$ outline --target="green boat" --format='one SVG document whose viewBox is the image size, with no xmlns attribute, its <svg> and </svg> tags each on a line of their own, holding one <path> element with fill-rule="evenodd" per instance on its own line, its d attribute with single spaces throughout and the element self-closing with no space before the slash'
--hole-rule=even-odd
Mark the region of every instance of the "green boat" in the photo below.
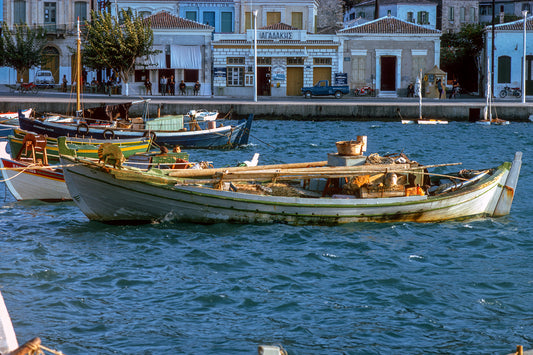
<svg viewBox="0 0 533 355">
<path fill-rule="evenodd" d="M 59 163 L 58 138 L 48 137 L 31 132 L 19 129 L 14 129 L 14 135 L 8 136 L 9 144 L 11 155 L 15 160 L 24 160 L 41 161 L 46 164 L 55 164 Z M 111 143 L 118 146 L 125 158 L 138 153 L 144 153 L 150 150 L 152 141 L 150 137 L 144 137 L 128 139 L 98 139 L 86 138 L 66 137 L 66 143 L 69 148 L 75 150 L 78 156 L 90 158 L 99 159 L 98 150 L 101 144 L 106 143 Z M 43 158 L 43 151 L 46 151 L 46 158 Z"/>
</svg>

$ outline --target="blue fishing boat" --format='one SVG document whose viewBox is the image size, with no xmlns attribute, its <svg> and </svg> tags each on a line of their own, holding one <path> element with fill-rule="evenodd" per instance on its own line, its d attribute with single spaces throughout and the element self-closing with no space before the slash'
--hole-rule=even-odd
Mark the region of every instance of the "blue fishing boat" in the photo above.
<svg viewBox="0 0 533 355">
<path fill-rule="evenodd" d="M 224 125 L 216 121 L 205 122 L 205 128 L 201 127 L 199 123 L 195 121 L 191 122 L 186 120 L 183 115 L 175 115 L 147 120 L 143 119 L 124 120 L 118 121 L 111 120 L 107 121 L 86 119 L 74 117 L 65 117 L 57 115 L 52 117 L 38 118 L 30 118 L 20 114 L 19 119 L 19 124 L 22 129 L 57 138 L 61 136 L 101 139 L 120 139 L 146 137 L 150 137 L 156 144 L 174 147 L 178 146 L 184 148 L 211 148 L 234 147 L 247 144 L 253 119 L 252 113 L 247 119 L 240 120 L 235 125 Z"/>
</svg>

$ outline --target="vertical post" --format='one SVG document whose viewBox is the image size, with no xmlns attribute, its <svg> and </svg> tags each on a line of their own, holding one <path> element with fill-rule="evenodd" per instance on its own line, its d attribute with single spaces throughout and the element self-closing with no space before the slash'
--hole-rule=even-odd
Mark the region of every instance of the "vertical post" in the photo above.
<svg viewBox="0 0 533 355">
<path fill-rule="evenodd" d="M 253 10 L 254 31 L 254 97 L 254 102 L 257 102 L 257 16 L 258 12 L 257 10 Z"/>
<path fill-rule="evenodd" d="M 522 86 L 522 103 L 526 103 L 526 30 L 527 16 L 528 10 L 523 10 L 522 13 L 524 17 L 523 26 L 523 57 Z"/>
<path fill-rule="evenodd" d="M 493 74 L 494 72 L 494 56 L 495 36 L 495 0 L 492 0 L 492 19 L 491 36 L 492 34 L 491 43 L 491 52 L 490 59 L 491 57 L 490 64 L 490 72 L 491 78 L 490 77 L 491 84 L 494 80 Z M 489 95 L 493 96 L 493 91 L 492 86 L 489 91 Z"/>
<path fill-rule="evenodd" d="M 81 83 L 81 42 L 80 35 L 79 16 L 77 19 L 77 52 L 76 59 L 77 57 L 76 68 L 76 94 L 77 92 L 76 99 L 76 112 L 79 113 L 81 109 L 80 99 Z"/>
</svg>

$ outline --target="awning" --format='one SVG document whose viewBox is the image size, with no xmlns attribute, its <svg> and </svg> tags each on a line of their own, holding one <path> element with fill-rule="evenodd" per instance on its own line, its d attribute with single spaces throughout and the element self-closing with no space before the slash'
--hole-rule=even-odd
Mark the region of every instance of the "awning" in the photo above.
<svg viewBox="0 0 533 355">
<path fill-rule="evenodd" d="M 152 47 L 154 50 L 158 50 L 162 51 L 158 54 L 137 58 L 136 63 L 136 69 L 162 69 L 166 68 L 165 45 L 157 45 Z"/>
<path fill-rule="evenodd" d="M 190 46 L 170 45 L 171 55 L 171 69 L 202 69 L 202 57 L 201 50 L 200 46 Z"/>
</svg>

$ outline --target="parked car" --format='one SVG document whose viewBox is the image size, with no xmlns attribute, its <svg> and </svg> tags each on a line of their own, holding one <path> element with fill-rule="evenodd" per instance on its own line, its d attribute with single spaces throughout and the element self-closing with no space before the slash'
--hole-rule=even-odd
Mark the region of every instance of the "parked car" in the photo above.
<svg viewBox="0 0 533 355">
<path fill-rule="evenodd" d="M 36 85 L 42 85 L 46 86 L 51 85 L 53 86 L 55 83 L 55 81 L 51 71 L 45 70 L 40 70 L 36 72 L 34 81 Z"/>
<path fill-rule="evenodd" d="M 340 99 L 343 95 L 348 94 L 350 90 L 348 86 L 330 86 L 328 80 L 319 80 L 314 86 L 310 87 L 302 87 L 301 92 L 306 98 L 310 98 L 313 96 L 323 96 L 334 95 L 335 97 Z"/>
</svg>

